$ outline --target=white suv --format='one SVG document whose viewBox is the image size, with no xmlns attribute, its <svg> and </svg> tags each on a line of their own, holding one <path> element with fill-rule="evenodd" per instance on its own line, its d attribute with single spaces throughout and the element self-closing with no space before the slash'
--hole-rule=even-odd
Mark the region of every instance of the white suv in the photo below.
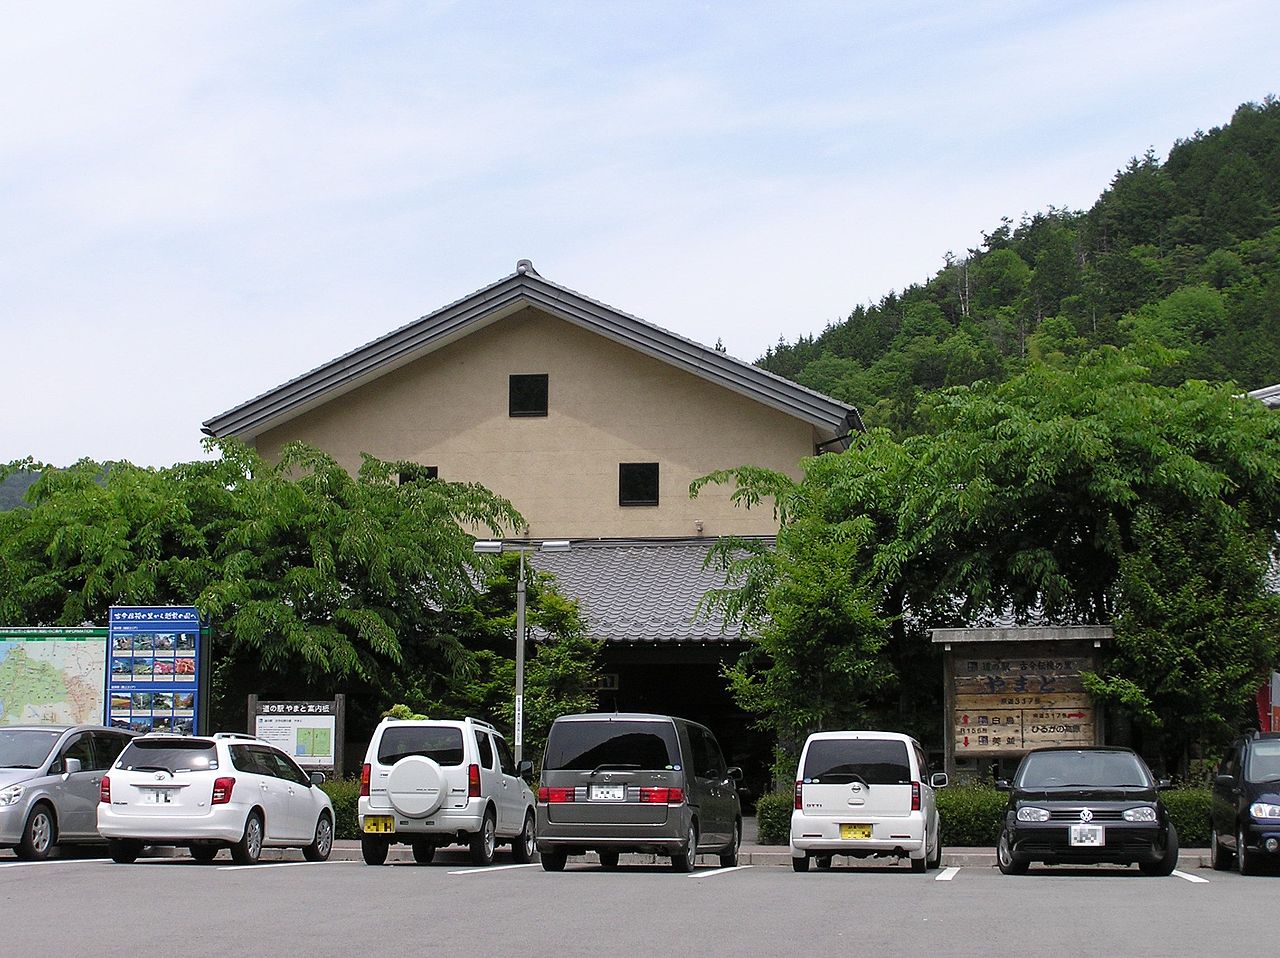
<svg viewBox="0 0 1280 958">
<path fill-rule="evenodd" d="M 322 772 L 305 773 L 288 755 L 266 742 L 241 733 L 220 733 L 207 738 L 154 733 L 131 739 L 100 784 L 97 824 L 100 835 L 107 840 L 111 857 L 118 863 L 135 862 L 144 845 L 185 845 L 198 862 L 211 862 L 223 847 L 239 865 L 256 863 L 263 847 L 301 847 L 308 861 L 323 861 L 330 855 L 334 833 L 334 812 L 328 795 L 318 787 L 324 780 Z"/>
<path fill-rule="evenodd" d="M 821 869 L 830 868 L 833 855 L 909 858 L 914 871 L 921 872 L 941 864 L 942 846 L 934 789 L 946 786 L 948 776 L 939 772 L 926 781 L 927 761 L 919 743 L 905 734 L 875 731 L 836 731 L 811 734 L 804 745 L 797 770 L 790 835 L 790 847 L 794 871 L 805 872 L 812 857 Z"/>
<path fill-rule="evenodd" d="M 384 865 L 391 842 L 409 843 L 416 862 L 430 863 L 437 847 L 466 843 L 474 863 L 488 866 L 493 861 L 496 844 L 511 844 L 514 861 L 525 864 L 534 858 L 535 799 L 525 780 L 533 768 L 527 760 L 516 766 L 505 740 L 491 724 L 469 718 L 460 721 L 383 719 L 372 736 L 362 770 L 358 813 L 363 859 L 369 865 Z"/>
</svg>

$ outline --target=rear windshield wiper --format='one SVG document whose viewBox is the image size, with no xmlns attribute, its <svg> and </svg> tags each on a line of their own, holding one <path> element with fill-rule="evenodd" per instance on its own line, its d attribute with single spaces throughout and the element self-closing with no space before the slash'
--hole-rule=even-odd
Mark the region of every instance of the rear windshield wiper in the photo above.
<svg viewBox="0 0 1280 958">
<path fill-rule="evenodd" d="M 595 767 L 591 773 L 592 777 L 593 776 L 604 770 L 633 770 L 642 768 L 639 764 L 615 763 L 604 763 Z"/>
<path fill-rule="evenodd" d="M 137 771 L 161 771 L 166 772 L 171 775 L 175 774 L 175 771 L 165 766 L 155 765 L 136 765 L 130 766 L 130 770 Z"/>
</svg>

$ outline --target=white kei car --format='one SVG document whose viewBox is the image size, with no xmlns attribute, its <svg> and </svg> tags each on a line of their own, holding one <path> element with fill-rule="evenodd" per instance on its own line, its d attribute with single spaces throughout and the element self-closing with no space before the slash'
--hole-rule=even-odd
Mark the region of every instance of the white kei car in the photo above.
<svg viewBox="0 0 1280 958">
<path fill-rule="evenodd" d="M 97 816 L 98 831 L 107 841 L 112 859 L 119 864 L 136 861 L 144 845 L 186 846 L 198 862 L 211 862 L 222 848 L 229 848 L 233 860 L 240 864 L 256 864 L 264 847 L 301 847 L 308 861 L 327 860 L 333 845 L 334 815 L 330 798 L 317 786 L 324 781 L 323 773 L 306 773 L 288 755 L 264 741 L 239 733 L 219 733 L 208 738 L 153 733 L 132 739 L 102 781 Z"/>
</svg>

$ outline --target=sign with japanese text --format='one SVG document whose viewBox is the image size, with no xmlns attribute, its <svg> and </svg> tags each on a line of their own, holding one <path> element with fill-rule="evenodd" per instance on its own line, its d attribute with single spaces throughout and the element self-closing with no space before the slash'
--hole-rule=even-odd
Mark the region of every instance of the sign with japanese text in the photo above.
<svg viewBox="0 0 1280 958">
<path fill-rule="evenodd" d="M 108 627 L 109 673 L 107 679 L 107 723 L 140 732 L 163 731 L 181 734 L 199 734 L 202 634 L 199 614 L 194 607 L 111 607 Z"/>
<path fill-rule="evenodd" d="M 253 727 L 252 733 L 290 755 L 304 768 L 320 768 L 331 769 L 337 766 L 339 738 L 342 731 L 342 716 L 341 699 L 328 701 L 261 701 L 253 697 L 251 701 Z"/>
</svg>

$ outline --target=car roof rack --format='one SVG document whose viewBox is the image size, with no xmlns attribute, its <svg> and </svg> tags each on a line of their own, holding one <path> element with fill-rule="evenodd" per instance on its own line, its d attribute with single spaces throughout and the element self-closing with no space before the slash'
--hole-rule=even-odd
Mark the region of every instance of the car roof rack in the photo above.
<svg viewBox="0 0 1280 958">
<path fill-rule="evenodd" d="M 479 726 L 495 732 L 497 731 L 496 727 L 489 722 L 468 716 L 464 720 L 465 722 Z"/>
<path fill-rule="evenodd" d="M 212 737 L 216 739 L 233 739 L 258 740 L 257 736 L 252 734 L 236 732 L 216 732 Z"/>
</svg>

